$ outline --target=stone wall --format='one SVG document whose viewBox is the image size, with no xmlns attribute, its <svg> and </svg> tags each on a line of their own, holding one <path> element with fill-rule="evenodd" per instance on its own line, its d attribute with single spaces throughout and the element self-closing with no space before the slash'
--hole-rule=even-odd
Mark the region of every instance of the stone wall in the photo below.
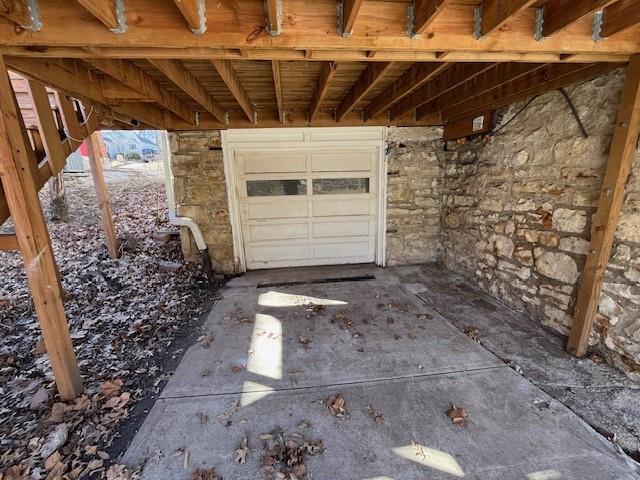
<svg viewBox="0 0 640 480">
<path fill-rule="evenodd" d="M 548 93 L 536 99 L 522 114 L 485 144 L 480 140 L 461 145 L 450 142 L 444 174 L 442 226 L 443 258 L 447 268 L 475 277 L 479 286 L 517 308 L 524 309 L 547 325 L 564 334 L 568 333 L 577 292 L 577 281 L 585 262 L 592 224 L 624 79 L 624 70 L 620 69 L 589 82 L 574 85 L 566 89 L 573 100 L 589 134 L 589 138 L 583 138 L 567 104 L 558 92 Z M 640 160 L 637 160 L 628 187 L 623 212 L 607 274 L 596 324 L 590 342 L 633 376 L 640 380 L 640 216 Z M 503 111 L 502 122 L 512 117 L 523 105 L 515 104 Z"/>
<path fill-rule="evenodd" d="M 387 138 L 387 160 L 388 164 L 387 185 L 387 215 L 386 256 L 388 265 L 413 264 L 439 260 L 441 252 L 440 228 L 441 202 L 444 158 L 445 154 L 441 128 L 413 128 L 389 128 Z"/>
<path fill-rule="evenodd" d="M 217 130 L 203 132 L 182 132 L 170 133 L 170 144 L 172 156 L 171 165 L 174 178 L 174 187 L 177 215 L 192 218 L 201 228 L 213 263 L 214 271 L 232 274 L 235 270 L 232 235 L 230 223 L 222 153 L 220 146 L 220 134 Z M 185 226 L 181 228 L 182 247 L 187 259 L 195 261 L 199 260 L 198 250 L 190 232 Z"/>
</svg>

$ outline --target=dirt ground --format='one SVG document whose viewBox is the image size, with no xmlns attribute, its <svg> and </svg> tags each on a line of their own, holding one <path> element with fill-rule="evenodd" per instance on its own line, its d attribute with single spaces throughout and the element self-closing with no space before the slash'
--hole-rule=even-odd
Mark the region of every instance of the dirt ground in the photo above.
<svg viewBox="0 0 640 480">
<path fill-rule="evenodd" d="M 121 242 L 121 257 L 116 260 L 110 259 L 103 242 L 96 199 L 90 175 L 67 175 L 66 182 L 70 219 L 68 223 L 48 222 L 65 296 L 65 306 L 75 349 L 86 389 L 83 397 L 71 403 L 62 402 L 57 394 L 27 285 L 21 255 L 11 252 L 0 252 L 0 464 L 0 479 L 53 479 L 100 478 L 123 479 L 136 477 L 117 464 L 117 457 L 124 449 L 183 353 L 184 347 L 198 338 L 203 315 L 214 301 L 216 287 L 207 283 L 199 266 L 184 263 L 177 239 L 169 242 L 154 240 L 153 232 L 175 230 L 168 224 L 162 168 L 158 163 L 120 166 L 106 172 L 118 235 Z M 46 187 L 40 195 L 46 213 L 49 204 Z M 175 262 L 171 269 L 161 267 L 161 261 Z M 10 222 L 1 229 L 11 230 Z"/>
</svg>

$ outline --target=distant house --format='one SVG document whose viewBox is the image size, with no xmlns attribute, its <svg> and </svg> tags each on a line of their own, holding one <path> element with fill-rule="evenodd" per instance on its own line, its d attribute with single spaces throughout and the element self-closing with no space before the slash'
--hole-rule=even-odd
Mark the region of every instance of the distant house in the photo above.
<svg viewBox="0 0 640 480">
<path fill-rule="evenodd" d="M 119 155 L 129 160 L 139 160 L 150 161 L 158 158 L 160 152 L 155 131 L 103 131 L 103 137 L 109 158 L 113 160 Z"/>
</svg>

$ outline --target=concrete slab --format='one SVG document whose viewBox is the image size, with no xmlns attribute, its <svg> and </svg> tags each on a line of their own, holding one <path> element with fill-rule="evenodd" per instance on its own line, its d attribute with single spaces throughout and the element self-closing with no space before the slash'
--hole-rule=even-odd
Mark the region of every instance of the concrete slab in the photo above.
<svg viewBox="0 0 640 480">
<path fill-rule="evenodd" d="M 477 479 L 555 479 L 598 480 L 639 478 L 621 456 L 566 408 L 533 386 L 507 367 L 495 367 L 487 370 L 378 382 L 271 392 L 236 410 L 230 406 L 241 398 L 238 394 L 159 400 L 125 456 L 124 462 L 133 465 L 145 463 L 143 479 L 187 479 L 194 468 L 212 468 L 225 479 L 244 480 L 264 478 L 260 470 L 261 443 L 259 435 L 279 427 L 287 433 L 298 432 L 310 439 L 321 439 L 326 449 L 324 454 L 307 458 L 310 479 L 367 480 Z M 333 418 L 320 400 L 337 393 L 344 395 L 349 413 L 346 419 Z M 455 426 L 445 413 L 452 403 L 466 407 L 470 415 L 468 427 Z M 233 457 L 243 435 L 247 435 L 251 451 L 244 466 L 234 463 Z M 384 423 L 379 424 L 366 412 L 369 404 L 384 416 Z M 184 456 L 175 452 L 183 448 L 189 453 L 189 466 L 184 470 Z M 311 426 L 301 431 L 297 427 L 303 420 Z"/>
<path fill-rule="evenodd" d="M 207 349 L 199 343 L 191 347 L 162 393 L 162 398 L 239 392 L 245 390 L 254 390 L 331 385 L 478 369 L 500 365 L 504 363 L 452 327 L 442 316 L 400 288 L 385 285 L 375 280 L 353 282 L 327 283 L 270 288 L 228 288 L 223 293 L 223 300 L 213 308 L 204 330 L 215 338 Z"/>
</svg>

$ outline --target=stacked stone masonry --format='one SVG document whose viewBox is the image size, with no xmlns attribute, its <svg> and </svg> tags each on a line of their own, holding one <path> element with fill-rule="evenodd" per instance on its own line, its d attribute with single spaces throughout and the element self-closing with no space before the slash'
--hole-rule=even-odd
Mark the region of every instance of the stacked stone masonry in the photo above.
<svg viewBox="0 0 640 480">
<path fill-rule="evenodd" d="M 389 128 L 387 138 L 387 216 L 386 253 L 388 265 L 442 261 L 447 268 L 474 278 L 478 286 L 566 336 L 570 328 L 580 273 L 584 265 L 596 206 L 624 80 L 624 68 L 590 81 L 576 84 L 567 89 L 590 136 L 584 139 L 561 93 L 553 91 L 535 99 L 522 113 L 485 143 L 480 138 L 461 145 L 450 141 L 445 152 L 441 128 Z M 595 327 L 589 343 L 608 359 L 640 382 L 640 162 L 638 158 L 628 183 L 623 210 L 607 272 Z M 216 270 L 226 273 L 236 272 L 232 241 L 219 132 L 171 133 L 172 164 L 178 214 L 191 217 L 202 227 Z M 496 122 L 505 122 L 523 107 L 521 102 L 498 112 Z M 186 229 L 183 233 L 183 245 L 188 258 L 196 259 L 197 250 Z"/>
<path fill-rule="evenodd" d="M 589 134 L 588 138 L 583 138 L 568 106 L 559 92 L 548 93 L 536 99 L 517 118 L 485 144 L 479 140 L 460 145 L 450 141 L 444 175 L 442 227 L 443 261 L 448 268 L 474 277 L 480 287 L 513 306 L 525 310 L 548 326 L 566 335 L 571 325 L 579 277 L 584 265 L 595 211 L 624 80 L 624 70 L 620 69 L 592 81 L 574 85 L 567 89 Z M 640 154 L 638 154 L 629 183 L 599 306 L 599 313 L 589 342 L 638 381 L 640 376 Z M 524 104 L 516 104 L 502 111 L 502 123 L 511 118 Z"/>
</svg>

